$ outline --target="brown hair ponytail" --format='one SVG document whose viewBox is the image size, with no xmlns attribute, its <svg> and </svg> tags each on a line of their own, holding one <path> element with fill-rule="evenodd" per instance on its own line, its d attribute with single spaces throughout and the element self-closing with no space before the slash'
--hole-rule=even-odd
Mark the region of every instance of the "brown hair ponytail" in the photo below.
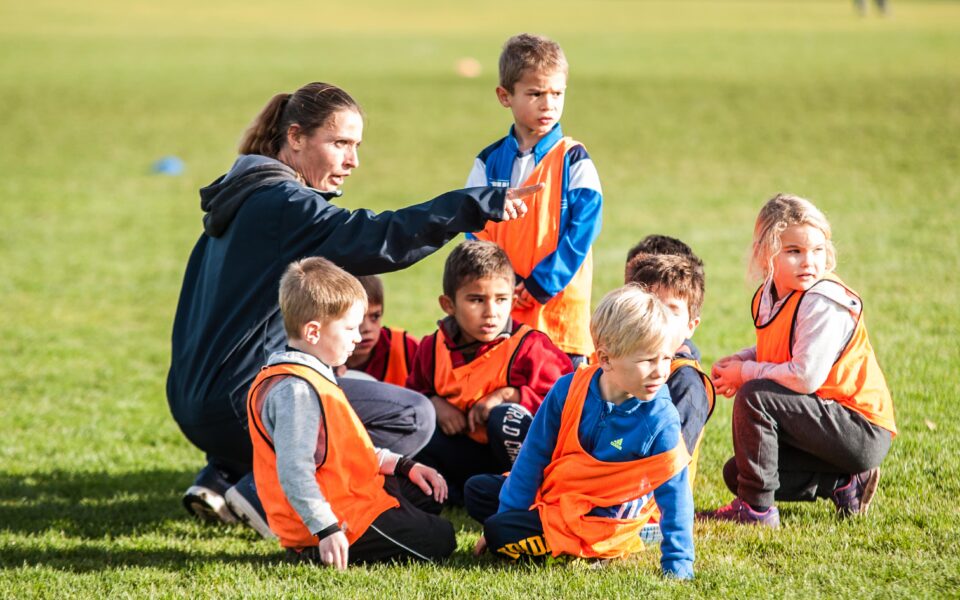
<svg viewBox="0 0 960 600">
<path fill-rule="evenodd" d="M 317 128 L 322 126 L 332 114 L 338 111 L 348 109 L 360 112 L 360 107 L 347 92 L 336 86 L 315 81 L 302 87 L 292 94 L 280 93 L 273 96 L 246 131 L 238 148 L 241 154 L 258 154 L 275 158 L 286 143 L 286 135 L 290 125 L 297 124 L 305 135 L 309 135 Z"/>
</svg>

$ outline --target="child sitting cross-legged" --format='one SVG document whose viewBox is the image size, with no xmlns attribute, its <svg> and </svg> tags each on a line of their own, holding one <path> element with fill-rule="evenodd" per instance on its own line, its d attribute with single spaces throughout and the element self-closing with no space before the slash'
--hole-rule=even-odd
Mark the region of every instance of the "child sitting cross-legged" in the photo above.
<svg viewBox="0 0 960 600">
<path fill-rule="evenodd" d="M 594 312 L 590 327 L 600 363 L 561 378 L 547 395 L 509 476 L 481 475 L 469 479 L 465 496 L 470 515 L 484 523 L 484 535 L 477 544 L 478 553 L 488 547 L 502 557 L 561 555 L 607 559 L 625 556 L 644 548 L 640 533 L 658 507 L 661 514 L 661 564 L 664 575 L 685 579 L 694 577 L 693 504 L 687 469 L 690 457 L 683 441 L 678 413 L 671 402 L 666 382 L 679 338 L 670 326 L 664 308 L 656 298 L 633 284 L 607 293 Z"/>
<path fill-rule="evenodd" d="M 357 280 L 325 259 L 316 257 L 291 263 L 281 279 L 279 302 L 288 339 L 286 351 L 273 353 L 250 387 L 247 404 L 256 488 L 271 530 L 276 534 L 291 560 L 320 563 L 342 569 L 350 562 L 377 562 L 402 557 L 428 561 L 448 557 L 456 547 L 452 524 L 437 516 L 446 494 L 446 484 L 436 470 L 375 446 L 337 383 L 331 366 L 343 364 L 360 338 L 359 329 L 366 306 L 366 295 Z"/>
<path fill-rule="evenodd" d="M 544 396 L 559 377 L 572 371 L 571 359 L 543 333 L 512 319 L 510 314 L 514 299 L 514 273 L 506 253 L 494 243 L 474 240 L 461 243 L 448 255 L 443 274 L 443 293 L 438 302 L 448 316 L 438 323 L 438 331 L 422 339 L 407 387 L 430 397 L 436 409 L 437 429 L 425 448 L 416 456 L 417 460 L 438 469 L 448 480 L 451 503 L 462 502 L 462 487 L 468 477 L 481 473 L 499 473 L 510 469 Z"/>
</svg>

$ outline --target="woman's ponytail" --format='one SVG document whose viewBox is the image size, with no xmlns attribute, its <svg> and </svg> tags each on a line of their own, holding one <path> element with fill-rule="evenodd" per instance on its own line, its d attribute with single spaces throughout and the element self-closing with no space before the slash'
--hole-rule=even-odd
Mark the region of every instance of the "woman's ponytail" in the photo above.
<svg viewBox="0 0 960 600">
<path fill-rule="evenodd" d="M 290 125 L 297 124 L 304 135 L 311 135 L 315 129 L 324 125 L 331 115 L 340 110 L 353 110 L 360 113 L 360 107 L 352 97 L 339 87 L 321 82 L 313 82 L 302 87 L 292 94 L 286 93 L 277 94 L 270 100 L 244 134 L 239 147 L 240 154 L 257 154 L 277 158 L 286 141 L 286 135 Z"/>
<path fill-rule="evenodd" d="M 241 141 L 239 149 L 240 154 L 257 154 L 275 158 L 278 154 L 283 142 L 282 136 L 286 134 L 286 128 L 281 129 L 284 113 L 292 94 L 286 93 L 279 93 L 274 96 L 261 111 L 246 131 Z"/>
</svg>

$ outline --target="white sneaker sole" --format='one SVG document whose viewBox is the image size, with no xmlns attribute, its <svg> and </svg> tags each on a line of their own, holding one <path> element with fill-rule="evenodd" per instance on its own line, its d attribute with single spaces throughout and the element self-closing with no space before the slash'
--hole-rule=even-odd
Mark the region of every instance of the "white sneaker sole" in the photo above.
<svg viewBox="0 0 960 600">
<path fill-rule="evenodd" d="M 205 487 L 195 485 L 188 488 L 183 498 L 183 504 L 187 511 L 204 521 L 213 522 L 236 523 L 237 519 L 226 503 L 224 496 Z"/>
<path fill-rule="evenodd" d="M 229 488 L 224 496 L 226 504 L 239 520 L 252 528 L 260 534 L 264 539 L 273 540 L 278 539 L 276 535 L 272 532 L 267 523 L 250 503 L 234 488 Z"/>
</svg>

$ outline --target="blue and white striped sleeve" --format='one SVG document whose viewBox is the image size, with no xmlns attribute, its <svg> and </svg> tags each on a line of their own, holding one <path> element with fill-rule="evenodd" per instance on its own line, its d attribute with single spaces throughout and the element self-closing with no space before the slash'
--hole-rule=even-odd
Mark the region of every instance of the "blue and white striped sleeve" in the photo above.
<svg viewBox="0 0 960 600">
<path fill-rule="evenodd" d="M 602 221 L 602 190 L 596 168 L 583 146 L 576 146 L 568 152 L 569 164 L 566 215 L 562 215 L 560 236 L 556 250 L 539 262 L 525 281 L 525 287 L 542 305 L 565 288 L 579 269 L 600 232 Z"/>
<path fill-rule="evenodd" d="M 466 188 L 477 187 L 484 187 L 489 186 L 486 171 L 486 164 L 480 157 L 476 157 L 465 186 Z"/>
</svg>

